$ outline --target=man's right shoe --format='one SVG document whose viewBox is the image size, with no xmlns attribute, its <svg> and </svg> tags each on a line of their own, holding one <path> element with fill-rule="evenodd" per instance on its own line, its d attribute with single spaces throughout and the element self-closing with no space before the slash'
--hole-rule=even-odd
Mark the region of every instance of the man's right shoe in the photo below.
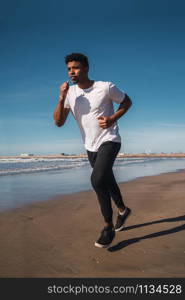
<svg viewBox="0 0 185 300">
<path fill-rule="evenodd" d="M 109 246 L 113 240 L 115 236 L 115 231 L 113 226 L 108 226 L 110 227 L 105 227 L 102 231 L 100 237 L 95 243 L 95 245 L 96 247 L 105 248 Z"/>
<path fill-rule="evenodd" d="M 118 215 L 115 227 L 115 231 L 118 232 L 116 231 L 121 231 L 123 228 L 126 220 L 130 214 L 131 212 L 131 208 L 130 210 L 127 206 L 124 211 L 124 214 L 122 215 L 118 214 Z"/>
</svg>

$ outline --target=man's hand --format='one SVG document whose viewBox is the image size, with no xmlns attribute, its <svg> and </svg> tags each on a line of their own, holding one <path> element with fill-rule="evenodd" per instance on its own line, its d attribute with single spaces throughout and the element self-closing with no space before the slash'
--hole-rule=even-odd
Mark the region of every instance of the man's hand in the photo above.
<svg viewBox="0 0 185 300">
<path fill-rule="evenodd" d="M 97 118 L 99 121 L 99 126 L 104 129 L 109 128 L 115 121 L 113 118 L 104 116 L 101 116 Z"/>
<path fill-rule="evenodd" d="M 64 82 L 60 87 L 60 97 L 61 99 L 65 99 L 69 88 L 69 84 L 68 81 Z"/>
<path fill-rule="evenodd" d="M 120 104 L 118 109 L 114 114 L 109 117 L 104 116 L 98 117 L 100 127 L 104 129 L 108 128 L 114 123 L 122 116 L 125 114 L 132 104 L 132 102 L 128 95 L 126 94 L 125 93 L 125 97 L 121 104 Z"/>
</svg>

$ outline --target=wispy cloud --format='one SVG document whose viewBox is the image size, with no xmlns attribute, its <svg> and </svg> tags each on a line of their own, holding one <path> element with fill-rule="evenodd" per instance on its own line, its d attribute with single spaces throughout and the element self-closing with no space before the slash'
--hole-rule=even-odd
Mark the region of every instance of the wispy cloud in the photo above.
<svg viewBox="0 0 185 300">
<path fill-rule="evenodd" d="M 1 146 L 0 151 L 0 155 L 17 155 L 24 152 L 28 153 L 39 154 L 55 154 L 60 153 L 77 154 L 84 153 L 85 151 L 83 144 L 81 139 L 69 139 L 53 140 L 49 139 L 49 141 L 45 140 L 43 140 L 36 142 L 34 139 L 33 142 L 27 141 L 22 141 L 18 144 L 13 143 L 9 140 Z"/>
<path fill-rule="evenodd" d="M 32 87 L 27 87 L 25 86 L 17 88 L 17 90 L 12 92 L 10 89 L 10 91 L 2 92 L 0 94 L 0 102 L 1 104 L 9 102 L 16 102 L 17 105 L 23 101 L 30 101 L 30 98 L 32 102 L 33 102 L 39 98 L 40 99 L 44 97 L 51 97 L 52 87 L 54 91 L 56 89 L 50 84 L 46 84 L 48 85 L 43 85 Z"/>
<path fill-rule="evenodd" d="M 159 126 L 167 127 L 178 128 L 185 128 L 185 123 L 158 123 Z"/>
<path fill-rule="evenodd" d="M 174 152 L 185 151 L 185 131 L 181 129 L 177 128 L 173 130 L 168 131 L 170 130 L 165 129 L 161 130 L 157 128 L 158 129 L 149 130 L 151 129 L 146 129 L 143 131 L 138 130 L 136 131 L 128 131 L 123 134 L 121 134 L 123 143 L 122 143 L 124 148 L 128 152 L 142 152 L 146 150 L 147 149 L 151 149 L 151 151 L 156 152 Z"/>
</svg>

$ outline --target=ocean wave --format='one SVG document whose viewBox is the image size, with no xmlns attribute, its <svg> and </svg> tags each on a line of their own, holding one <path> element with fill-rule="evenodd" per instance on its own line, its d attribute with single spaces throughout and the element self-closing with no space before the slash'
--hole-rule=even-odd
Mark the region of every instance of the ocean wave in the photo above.
<svg viewBox="0 0 185 300">
<path fill-rule="evenodd" d="M 11 159 L 0 159 L 0 176 L 10 175 L 23 174 L 35 173 L 40 172 L 57 171 L 65 169 L 70 169 L 87 167 L 90 168 L 89 162 L 87 158 L 56 158 L 52 159 L 44 158 L 33 158 L 27 159 L 17 158 Z M 170 165 L 176 161 L 178 161 L 178 165 L 185 161 L 185 158 L 163 158 L 165 157 L 159 158 L 123 158 L 117 157 L 115 162 L 114 167 L 119 168 L 123 167 L 142 166 L 153 164 L 154 167 L 157 163 L 163 162 L 167 164 L 169 160 Z"/>
<path fill-rule="evenodd" d="M 0 164 L 7 163 L 23 163 L 27 164 L 25 163 L 40 162 L 56 162 L 56 161 L 60 162 L 64 162 L 68 161 L 66 162 L 83 161 L 87 161 L 87 158 L 51 158 L 53 159 L 45 158 L 28 158 L 30 159 L 24 158 L 10 158 L 8 159 L 0 159 Z"/>
<path fill-rule="evenodd" d="M 70 169 L 75 168 L 79 168 L 84 166 L 86 164 L 80 163 L 75 163 L 77 164 L 69 165 L 62 165 L 54 166 L 56 165 L 48 166 L 33 167 L 29 168 L 16 168 L 0 170 L 0 176 L 7 175 L 25 174 L 31 173 L 42 172 L 57 170 Z"/>
<path fill-rule="evenodd" d="M 141 160 L 130 160 L 132 161 L 126 160 L 117 160 L 118 162 L 119 164 L 119 162 L 128 164 L 129 163 L 140 163 L 145 162 L 147 161 L 143 159 Z"/>
</svg>

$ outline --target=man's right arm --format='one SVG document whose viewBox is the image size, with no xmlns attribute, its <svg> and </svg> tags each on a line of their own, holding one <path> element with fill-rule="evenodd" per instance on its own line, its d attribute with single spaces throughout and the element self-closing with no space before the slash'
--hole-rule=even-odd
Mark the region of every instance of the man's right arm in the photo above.
<svg viewBox="0 0 185 300">
<path fill-rule="evenodd" d="M 59 127 L 63 126 L 66 120 L 70 110 L 69 108 L 64 107 L 64 103 L 66 98 L 69 87 L 69 86 L 68 82 L 66 82 L 62 84 L 60 88 L 60 94 L 59 101 L 53 115 L 55 122 L 55 124 Z"/>
</svg>

